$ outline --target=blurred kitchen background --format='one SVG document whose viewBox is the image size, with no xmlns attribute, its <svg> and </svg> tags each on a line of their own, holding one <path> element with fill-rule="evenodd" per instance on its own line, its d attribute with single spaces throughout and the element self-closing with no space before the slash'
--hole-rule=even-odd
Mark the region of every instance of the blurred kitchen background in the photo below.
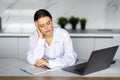
<svg viewBox="0 0 120 80">
<path fill-rule="evenodd" d="M 19 72 L 17 67 L 16 66 L 20 67 L 16 64 L 20 64 L 16 61 L 20 61 L 27 62 L 28 64 L 27 57 L 27 53 L 29 50 L 29 37 L 30 35 L 35 29 L 33 18 L 35 12 L 38 10 L 43 8 L 46 9 L 52 14 L 53 18 L 53 25 L 56 26 L 61 27 L 58 23 L 59 18 L 63 17 L 62 18 L 60 22 L 62 25 L 63 18 L 70 19 L 72 16 L 80 19 L 76 26 L 76 30 L 72 30 L 72 26 L 69 22 L 65 25 L 65 29 L 70 33 L 70 36 L 72 40 L 74 49 L 75 51 L 78 55 L 78 60 L 80 61 L 84 61 L 88 60 L 92 52 L 92 51 L 109 47 L 118 45 L 120 46 L 120 0 L 0 0 L 0 51 L 0 76 L 2 75 L 3 76 L 7 75 L 8 76 L 15 75 L 19 76 L 20 75 L 15 72 Z M 86 19 L 87 21 L 86 25 L 85 30 L 81 30 L 81 22 L 80 22 L 82 18 Z M 114 60 L 120 60 L 120 47 L 117 52 L 116 53 Z M 11 69 L 11 66 L 15 66 L 16 69 Z M 72 22 L 74 22 L 73 17 L 71 21 Z"/>
<path fill-rule="evenodd" d="M 33 18 L 35 11 L 42 8 L 46 9 L 52 14 L 53 18 L 53 22 L 54 26 L 56 26 L 60 27 L 60 25 L 58 25 L 58 18 L 63 17 L 67 18 L 68 19 L 72 16 L 76 17 L 77 18 L 85 18 L 87 19 L 86 28 L 85 30 L 81 30 L 80 21 L 77 25 L 77 30 L 71 30 L 72 27 L 70 23 L 66 24 L 65 28 L 69 31 L 73 42 L 73 46 L 75 50 L 78 54 L 78 59 L 88 59 L 90 55 L 93 50 L 102 49 L 108 47 L 110 47 L 116 45 L 120 45 L 120 0 L 0 0 L 0 11 L 1 23 L 0 42 L 0 59 L 12 58 L 16 58 L 18 59 L 27 61 L 27 53 L 29 49 L 28 42 L 29 44 L 29 37 L 30 35 L 35 29 Z M 119 49 L 115 57 L 116 59 L 120 59 L 120 49 Z"/>
<path fill-rule="evenodd" d="M 36 10 L 43 8 L 49 10 L 53 17 L 53 20 L 54 26 L 59 26 L 57 23 L 59 17 L 63 16 L 64 17 L 68 18 L 72 16 L 78 17 L 81 18 L 85 17 L 87 20 L 86 29 L 120 29 L 120 0 L 0 0 L 0 11 L 1 23 L 2 31 L 7 32 L 24 32 L 26 33 L 34 31 L 35 27 L 34 26 L 33 16 Z M 66 25 L 66 29 L 70 29 L 72 25 L 68 24 Z M 77 29 L 80 29 L 80 24 L 78 24 L 77 27 Z"/>
</svg>

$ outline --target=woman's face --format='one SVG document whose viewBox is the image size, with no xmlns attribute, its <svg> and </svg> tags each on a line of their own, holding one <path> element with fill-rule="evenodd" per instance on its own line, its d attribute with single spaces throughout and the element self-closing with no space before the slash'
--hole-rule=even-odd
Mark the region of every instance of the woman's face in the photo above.
<svg viewBox="0 0 120 80">
<path fill-rule="evenodd" d="M 43 35 L 48 36 L 52 34 L 53 32 L 53 28 L 52 19 L 50 17 L 46 16 L 46 17 L 39 18 L 37 21 L 38 28 L 41 32 Z"/>
</svg>

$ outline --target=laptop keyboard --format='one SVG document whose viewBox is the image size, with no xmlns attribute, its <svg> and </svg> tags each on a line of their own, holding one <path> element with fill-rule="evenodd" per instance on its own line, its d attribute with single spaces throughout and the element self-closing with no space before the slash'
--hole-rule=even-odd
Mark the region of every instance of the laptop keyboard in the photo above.
<svg viewBox="0 0 120 80">
<path fill-rule="evenodd" d="M 83 73 L 85 69 L 85 67 L 79 69 L 75 69 L 75 71 L 80 72 L 82 72 Z"/>
<path fill-rule="evenodd" d="M 80 74 L 83 74 L 87 64 L 87 62 L 83 62 L 85 63 L 82 63 L 71 66 L 64 68 L 63 69 L 63 70 L 72 72 Z"/>
<path fill-rule="evenodd" d="M 82 72 L 83 73 L 87 64 L 87 62 L 84 63 L 75 65 L 76 68 L 75 71 L 80 72 Z"/>
</svg>

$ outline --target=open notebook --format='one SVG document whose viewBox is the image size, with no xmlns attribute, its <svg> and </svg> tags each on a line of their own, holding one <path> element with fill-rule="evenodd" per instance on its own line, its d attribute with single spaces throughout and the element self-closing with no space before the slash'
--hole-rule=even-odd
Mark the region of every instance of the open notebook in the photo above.
<svg viewBox="0 0 120 80">
<path fill-rule="evenodd" d="M 36 67 L 32 65 L 28 65 L 30 66 L 25 66 L 20 68 L 20 70 L 31 75 L 37 75 L 41 73 L 43 73 L 51 69 L 47 68 L 48 67 Z"/>
<path fill-rule="evenodd" d="M 28 65 L 28 66 L 21 67 L 20 70 L 28 74 L 32 75 L 36 75 L 47 72 L 47 71 L 51 71 L 61 69 L 59 68 L 50 69 L 50 68 L 44 66 L 42 67 L 36 67 L 32 65 Z"/>
</svg>

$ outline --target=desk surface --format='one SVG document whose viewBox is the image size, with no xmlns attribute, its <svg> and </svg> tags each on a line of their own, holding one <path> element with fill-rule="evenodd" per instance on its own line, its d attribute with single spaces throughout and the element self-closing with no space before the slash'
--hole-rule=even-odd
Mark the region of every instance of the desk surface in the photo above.
<svg viewBox="0 0 120 80">
<path fill-rule="evenodd" d="M 120 77 L 0 77 L 0 80 L 120 80 Z"/>
<path fill-rule="evenodd" d="M 24 66 L 29 64 L 26 62 L 21 61 L 16 59 L 0 59 L 0 76 L 32 76 L 24 72 L 19 69 L 21 67 L 19 66 Z M 116 63 L 110 66 L 110 68 L 103 70 L 93 73 L 83 76 L 86 77 L 120 77 L 120 60 L 116 60 Z M 57 70 L 45 72 L 46 73 L 42 73 L 38 75 L 35 76 L 40 77 L 38 76 L 44 77 L 48 76 L 51 77 L 81 77 L 81 75 L 76 74 L 64 71 L 60 69 L 57 69 Z M 83 62 L 85 61 L 81 60 L 79 61 Z"/>
</svg>

